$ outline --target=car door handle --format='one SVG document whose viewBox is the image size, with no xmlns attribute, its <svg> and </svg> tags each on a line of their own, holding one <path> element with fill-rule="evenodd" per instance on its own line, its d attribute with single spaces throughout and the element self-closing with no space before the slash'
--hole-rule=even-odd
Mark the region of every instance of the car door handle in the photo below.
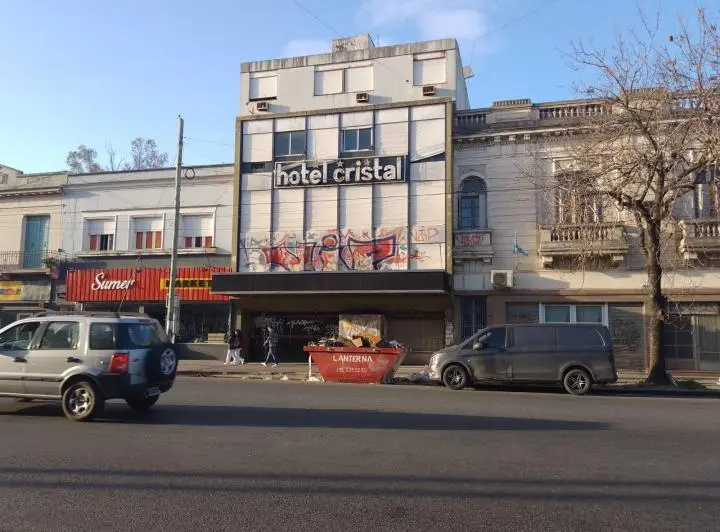
<svg viewBox="0 0 720 532">
<path fill-rule="evenodd" d="M 26 360 L 24 358 L 20 357 L 15 357 L 14 360 L 14 362 L 19 363 L 26 363 Z"/>
<path fill-rule="evenodd" d="M 78 363 L 82 362 L 82 360 L 78 358 L 74 357 L 67 357 L 66 360 L 66 362 L 71 363 Z"/>
</svg>

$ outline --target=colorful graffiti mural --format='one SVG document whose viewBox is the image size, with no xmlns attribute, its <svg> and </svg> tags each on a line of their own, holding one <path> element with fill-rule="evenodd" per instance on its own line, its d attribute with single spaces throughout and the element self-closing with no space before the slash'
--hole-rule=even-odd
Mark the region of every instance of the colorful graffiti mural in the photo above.
<svg viewBox="0 0 720 532">
<path fill-rule="evenodd" d="M 271 238 L 259 235 L 245 235 L 240 244 L 241 256 L 241 270 L 254 272 L 265 271 L 359 271 L 420 269 L 423 263 L 430 261 L 428 268 L 442 267 L 444 251 L 444 235 L 439 227 L 414 227 L 409 231 L 407 227 L 380 227 L 373 230 L 330 229 L 320 232 L 308 231 L 305 236 L 290 232 L 272 234 Z"/>
</svg>

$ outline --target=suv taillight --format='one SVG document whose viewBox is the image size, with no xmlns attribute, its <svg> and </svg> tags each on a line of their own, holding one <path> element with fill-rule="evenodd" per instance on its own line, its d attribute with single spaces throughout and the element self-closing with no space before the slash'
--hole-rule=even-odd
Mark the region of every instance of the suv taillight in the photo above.
<svg viewBox="0 0 720 532">
<path fill-rule="evenodd" d="M 109 373 L 117 373 L 124 374 L 128 372 L 129 366 L 129 353 L 116 353 L 112 355 L 109 367 Z"/>
</svg>

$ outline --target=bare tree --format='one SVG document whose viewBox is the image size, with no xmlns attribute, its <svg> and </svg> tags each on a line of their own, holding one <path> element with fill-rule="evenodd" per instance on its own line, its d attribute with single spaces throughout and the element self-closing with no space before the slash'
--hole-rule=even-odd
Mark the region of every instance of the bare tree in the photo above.
<svg viewBox="0 0 720 532">
<path fill-rule="evenodd" d="M 70 171 L 71 172 L 76 174 L 81 173 L 88 173 L 102 171 L 103 169 L 100 164 L 96 161 L 97 155 L 97 151 L 84 145 L 80 145 L 77 149 L 69 152 L 66 159 L 66 163 Z"/>
<path fill-rule="evenodd" d="M 106 151 L 108 159 L 108 164 L 105 169 L 112 172 L 129 169 L 129 164 L 125 162 L 125 158 L 120 156 L 115 149 L 112 144 L 106 144 Z"/>
<path fill-rule="evenodd" d="M 153 139 L 145 139 L 141 137 L 137 137 L 132 141 L 131 146 L 132 161 L 131 168 L 137 170 L 144 169 L 161 168 L 167 165 L 168 159 L 167 153 L 159 152 L 156 144 Z"/>
<path fill-rule="evenodd" d="M 680 19 L 678 34 L 669 37 L 664 44 L 659 43 L 657 30 L 644 19 L 644 32 L 626 38 L 618 34 L 614 45 L 608 50 L 601 50 L 578 43 L 573 45 L 571 59 L 578 68 L 592 73 L 595 78 L 585 91 L 593 96 L 594 110 L 580 117 L 580 126 L 569 131 L 568 152 L 573 164 L 571 184 L 566 180 L 556 185 L 573 197 L 576 205 L 574 216 L 591 217 L 591 204 L 613 204 L 639 227 L 647 277 L 647 295 L 646 310 L 648 329 L 649 384 L 670 384 L 664 357 L 663 327 L 668 315 L 666 294 L 663 289 L 664 249 L 672 240 L 666 238 L 668 228 L 674 225 L 673 211 L 677 201 L 694 191 L 701 176 L 720 161 L 720 41 L 716 26 L 709 21 L 704 11 L 700 10 L 691 29 Z"/>
</svg>

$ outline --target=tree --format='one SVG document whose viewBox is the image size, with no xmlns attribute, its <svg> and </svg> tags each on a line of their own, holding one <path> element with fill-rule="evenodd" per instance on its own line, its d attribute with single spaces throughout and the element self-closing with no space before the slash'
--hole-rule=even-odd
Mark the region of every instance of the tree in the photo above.
<svg viewBox="0 0 720 532">
<path fill-rule="evenodd" d="M 592 95 L 596 111 L 580 118 L 579 127 L 570 130 L 567 145 L 572 164 L 573 196 L 580 209 L 596 200 L 598 204 L 614 205 L 628 216 L 639 228 L 647 278 L 646 316 L 648 327 L 648 384 L 670 384 L 664 357 L 663 326 L 668 317 L 667 300 L 663 287 L 666 247 L 676 242 L 666 234 L 675 225 L 674 208 L 678 201 L 695 190 L 699 181 L 707 180 L 708 172 L 720 162 L 720 39 L 716 26 L 709 21 L 704 11 L 699 10 L 692 30 L 681 19 L 678 34 L 670 36 L 666 44 L 658 44 L 658 32 L 644 20 L 644 32 L 640 35 L 633 34 L 627 39 L 618 34 L 611 50 L 600 50 L 577 43 L 573 45 L 571 58 L 575 66 L 593 74 L 595 79 L 585 92 Z M 720 178 L 716 172 L 709 181 L 716 183 Z"/>
<path fill-rule="evenodd" d="M 137 137 L 131 143 L 132 164 L 131 168 L 135 170 L 157 168 L 161 168 L 167 165 L 168 159 L 167 153 L 159 152 L 154 139 L 145 139 L 141 137 Z"/>
<path fill-rule="evenodd" d="M 66 163 L 68 166 L 71 173 L 87 173 L 98 172 L 103 170 L 102 166 L 96 162 L 97 155 L 97 151 L 84 145 L 80 145 L 77 149 L 69 152 L 66 159 Z"/>
</svg>

